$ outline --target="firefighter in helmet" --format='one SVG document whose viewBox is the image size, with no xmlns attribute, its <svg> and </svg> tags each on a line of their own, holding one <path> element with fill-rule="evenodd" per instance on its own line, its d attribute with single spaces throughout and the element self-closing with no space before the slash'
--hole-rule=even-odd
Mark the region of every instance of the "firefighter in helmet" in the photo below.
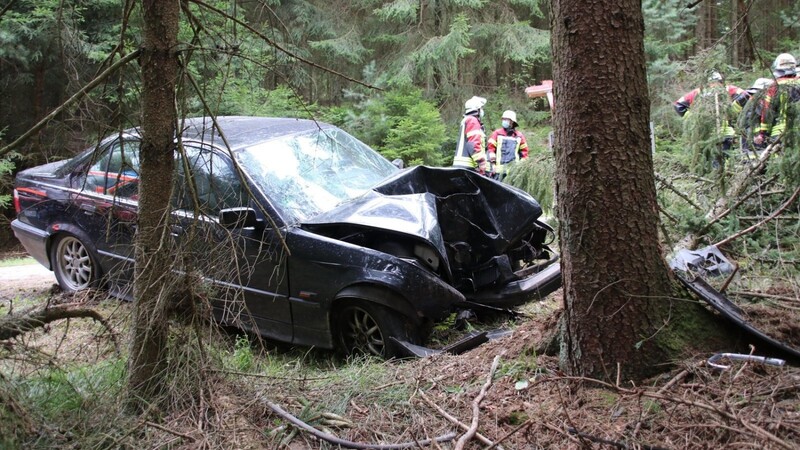
<svg viewBox="0 0 800 450">
<path fill-rule="evenodd" d="M 793 55 L 786 53 L 778 55 L 773 63 L 772 69 L 775 80 L 767 89 L 761 105 L 761 121 L 758 133 L 753 140 L 756 146 L 764 146 L 770 141 L 776 139 L 783 134 L 786 128 L 787 109 L 790 103 L 800 101 L 800 79 L 797 75 L 797 62 Z"/>
<path fill-rule="evenodd" d="M 485 145 L 486 137 L 483 124 L 481 120 L 484 114 L 483 107 L 486 103 L 486 99 L 478 96 L 474 96 L 465 102 L 465 114 L 461 122 L 459 139 L 453 162 L 453 167 L 460 167 L 478 171 L 481 175 L 488 175 L 489 169 L 485 149 Z"/>
<path fill-rule="evenodd" d="M 488 141 L 488 157 L 493 169 L 494 177 L 501 181 L 505 178 L 510 165 L 528 156 L 528 146 L 525 137 L 522 132 L 515 130 L 518 125 L 516 114 L 513 110 L 506 110 L 502 116 L 502 126 L 494 131 Z"/>
</svg>

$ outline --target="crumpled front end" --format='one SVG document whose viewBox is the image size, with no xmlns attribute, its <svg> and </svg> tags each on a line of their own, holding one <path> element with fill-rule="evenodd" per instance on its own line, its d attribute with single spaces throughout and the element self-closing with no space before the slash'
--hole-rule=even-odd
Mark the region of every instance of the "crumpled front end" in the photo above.
<svg viewBox="0 0 800 450">
<path fill-rule="evenodd" d="M 543 297 L 560 286 L 561 280 L 557 256 L 545 243 L 554 236 L 552 228 L 537 219 L 543 214 L 540 205 L 528 193 L 464 169 L 420 167 L 403 171 L 379 185 L 365 195 L 314 218 L 303 226 L 317 232 L 413 260 L 434 273 L 463 293 L 468 300 L 503 307 L 510 307 Z"/>
</svg>

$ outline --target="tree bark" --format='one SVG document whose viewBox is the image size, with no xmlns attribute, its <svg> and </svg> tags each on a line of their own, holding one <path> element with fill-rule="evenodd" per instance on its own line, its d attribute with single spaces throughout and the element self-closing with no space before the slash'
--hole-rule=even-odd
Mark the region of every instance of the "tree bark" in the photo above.
<svg viewBox="0 0 800 450">
<path fill-rule="evenodd" d="M 165 279 L 170 273 L 171 252 L 168 228 L 174 166 L 174 141 L 177 121 L 175 94 L 179 64 L 176 52 L 180 5 L 178 0 L 143 0 L 144 35 L 141 62 L 143 83 L 142 102 L 142 142 L 140 150 L 140 170 L 138 230 L 136 235 L 134 295 L 135 299 L 133 334 L 128 369 L 128 388 L 133 406 L 139 409 L 154 401 L 162 391 L 166 365 L 165 352 L 168 336 L 169 284 Z"/>
<path fill-rule="evenodd" d="M 698 19 L 695 31 L 696 43 L 695 54 L 699 53 L 703 50 L 710 48 L 715 44 L 717 37 L 716 29 L 717 25 L 717 7 L 715 2 L 710 0 L 705 0 L 700 3 L 698 13 Z"/>
<path fill-rule="evenodd" d="M 634 0 L 554 0 L 551 23 L 554 76 L 554 94 L 559 105 L 554 111 L 556 182 L 565 308 L 562 325 L 561 363 L 567 373 L 609 379 L 617 377 L 640 379 L 660 370 L 682 347 L 683 327 L 691 327 L 700 310 L 697 304 L 673 300 L 673 280 L 662 256 L 658 235 L 658 215 L 652 155 L 650 149 L 648 120 L 650 109 L 646 79 L 644 44 L 644 24 L 640 1 Z"/>
<path fill-rule="evenodd" d="M 736 67 L 740 67 L 749 69 L 754 60 L 753 38 L 750 26 L 749 13 L 749 8 L 745 0 L 731 0 L 731 35 L 732 39 L 731 52 L 731 64 Z"/>
</svg>

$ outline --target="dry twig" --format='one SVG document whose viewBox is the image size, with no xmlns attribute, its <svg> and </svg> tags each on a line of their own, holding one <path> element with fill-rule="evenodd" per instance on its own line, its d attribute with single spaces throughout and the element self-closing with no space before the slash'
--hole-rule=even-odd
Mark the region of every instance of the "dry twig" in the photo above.
<svg viewBox="0 0 800 450">
<path fill-rule="evenodd" d="M 395 444 L 371 444 L 354 442 L 339 438 L 331 434 L 320 431 L 289 413 L 273 402 L 266 401 L 266 405 L 274 412 L 296 426 L 318 438 L 346 448 L 362 449 L 369 450 L 387 450 L 411 448 L 430 445 L 435 442 L 445 442 L 450 441 L 455 438 L 456 433 L 448 433 L 433 439 L 417 440 L 410 442 Z"/>
<path fill-rule="evenodd" d="M 468 426 L 457 419 L 431 400 L 422 390 L 417 390 L 421 398 L 430 406 L 439 412 L 445 418 L 464 430 L 469 430 L 469 426 Z M 489 439 L 478 432 L 475 432 L 475 437 L 485 444 L 502 450 L 502 447 L 494 443 Z"/>
<path fill-rule="evenodd" d="M 462 450 L 467 442 L 476 434 L 479 422 L 480 404 L 492 383 L 494 374 L 499 364 L 500 359 L 500 355 L 496 355 L 494 359 L 486 381 L 478 395 L 473 401 L 472 405 L 473 415 L 471 425 L 465 434 L 460 437 L 455 446 L 455 450 Z"/>
</svg>

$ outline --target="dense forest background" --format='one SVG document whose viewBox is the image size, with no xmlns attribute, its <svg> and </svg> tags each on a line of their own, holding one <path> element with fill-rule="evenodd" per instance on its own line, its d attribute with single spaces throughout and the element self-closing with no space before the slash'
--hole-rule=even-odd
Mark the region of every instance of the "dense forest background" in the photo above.
<svg viewBox="0 0 800 450">
<path fill-rule="evenodd" d="M 537 0 L 351 1 L 287 0 L 206 1 L 184 3 L 181 52 L 185 72 L 198 87 L 178 93 L 181 115 L 223 114 L 312 117 L 341 126 L 390 158 L 403 158 L 406 164 L 449 165 L 464 100 L 475 94 L 488 98 L 486 129 L 498 127 L 501 110 L 515 109 L 534 151 L 547 151 L 550 111 L 545 101 L 526 98 L 525 87 L 551 77 L 548 3 Z M 139 3 L 104 0 L 9 0 L 0 11 L 0 148 L 16 140 L 116 61 L 140 47 Z M 790 0 L 735 0 L 719 1 L 645 0 L 646 42 L 653 122 L 659 151 L 682 146 L 679 119 L 670 104 L 683 93 L 702 83 L 712 69 L 722 72 L 729 82 L 747 88 L 757 77 L 770 76 L 769 67 L 776 53 L 800 53 L 800 4 Z M 15 148 L 0 155 L 4 212 L 10 216 L 9 196 L 12 171 L 71 156 L 110 131 L 139 124 L 139 68 L 135 62 L 103 79 L 96 88 Z M 610 104 L 597 114 L 612 114 L 616 105 Z"/>
</svg>

